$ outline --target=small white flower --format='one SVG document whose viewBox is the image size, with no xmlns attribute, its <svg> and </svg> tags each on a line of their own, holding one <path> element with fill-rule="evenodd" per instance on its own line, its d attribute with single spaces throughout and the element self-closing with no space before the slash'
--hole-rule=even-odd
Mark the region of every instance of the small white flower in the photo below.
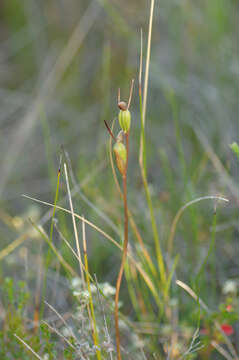
<svg viewBox="0 0 239 360">
<path fill-rule="evenodd" d="M 49 358 L 49 354 L 45 353 L 47 354 L 44 354 L 42 359 L 44 360 L 48 360 Z"/>
<path fill-rule="evenodd" d="M 68 337 L 72 336 L 72 332 L 71 328 L 67 327 L 64 327 L 62 330 L 62 335 L 67 338 Z"/>
<path fill-rule="evenodd" d="M 105 296 L 110 296 L 114 295 L 116 291 L 115 287 L 111 286 L 112 285 L 107 282 L 104 283 L 100 285 L 100 286 Z"/>
<path fill-rule="evenodd" d="M 87 300 L 91 297 L 90 296 L 88 290 L 84 290 L 86 291 L 81 291 L 81 295 L 82 299 Z"/>
<path fill-rule="evenodd" d="M 74 290 L 73 292 L 73 296 L 77 297 L 81 296 L 82 292 L 78 290 Z"/>
<path fill-rule="evenodd" d="M 80 287 L 81 285 L 81 279 L 78 277 L 74 277 L 73 279 L 72 277 L 71 284 L 72 288 L 73 288 L 75 289 Z"/>
<path fill-rule="evenodd" d="M 224 294 L 235 293 L 237 292 L 237 282 L 234 280 L 227 280 L 224 284 L 222 291 Z"/>
<path fill-rule="evenodd" d="M 132 344 L 133 342 L 134 347 L 139 348 L 143 348 L 145 346 L 145 342 L 144 344 L 143 340 L 141 340 L 137 334 L 132 334 L 131 339 Z"/>
<path fill-rule="evenodd" d="M 92 350 L 98 351 L 99 349 L 100 351 L 100 347 L 95 345 L 93 345 Z"/>
</svg>

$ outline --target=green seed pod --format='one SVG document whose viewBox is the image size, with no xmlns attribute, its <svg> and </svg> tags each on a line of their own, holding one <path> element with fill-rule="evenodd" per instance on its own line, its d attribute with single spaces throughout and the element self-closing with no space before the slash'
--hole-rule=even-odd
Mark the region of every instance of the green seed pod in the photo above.
<svg viewBox="0 0 239 360">
<path fill-rule="evenodd" d="M 116 159 L 116 163 L 119 170 L 122 175 L 124 175 L 126 170 L 126 166 L 127 156 L 126 148 L 124 144 L 120 142 L 116 142 L 113 148 L 115 155 Z"/>
<path fill-rule="evenodd" d="M 131 115 L 129 110 L 120 110 L 118 117 L 120 126 L 122 130 L 126 133 L 130 130 L 131 119 Z"/>
</svg>

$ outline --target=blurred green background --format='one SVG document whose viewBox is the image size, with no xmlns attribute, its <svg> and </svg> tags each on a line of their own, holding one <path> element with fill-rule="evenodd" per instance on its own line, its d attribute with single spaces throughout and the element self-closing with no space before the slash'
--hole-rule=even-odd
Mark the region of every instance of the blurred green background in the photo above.
<svg viewBox="0 0 239 360">
<path fill-rule="evenodd" d="M 122 97 L 127 101 L 131 79 L 136 78 L 136 84 L 131 108 L 132 118 L 131 147 L 129 174 L 129 203 L 146 244 L 151 252 L 152 234 L 138 163 L 140 125 L 138 91 L 138 77 L 140 46 L 140 28 L 143 32 L 145 57 L 150 1 L 83 0 L 1 0 L 0 7 L 0 195 L 1 202 L 0 237 L 1 249 L 10 244 L 27 224 L 27 218 L 35 215 L 39 220 L 49 208 L 21 197 L 25 194 L 53 203 L 59 161 L 62 144 L 69 154 L 75 176 L 87 201 L 77 194 L 74 201 L 75 209 L 115 237 L 122 231 L 121 202 L 111 174 L 108 151 L 108 136 L 103 120 L 110 124 L 117 115 L 117 88 L 121 88 Z M 239 166 L 228 145 L 238 138 L 239 45 L 238 41 L 239 3 L 235 0 L 156 0 L 153 28 L 146 130 L 149 181 L 163 248 L 166 256 L 167 242 L 170 227 L 177 210 L 188 201 L 204 195 L 223 195 L 231 200 L 228 206 L 218 204 L 218 214 L 214 260 L 214 270 L 205 275 L 206 286 L 201 295 L 206 294 L 209 305 L 216 306 L 220 296 L 210 297 L 211 293 L 219 292 L 226 279 L 239 277 L 238 256 L 239 251 L 238 236 Z M 208 249 L 213 218 L 214 203 L 206 201 L 194 206 L 186 212 L 181 220 L 176 233 L 174 253 L 180 253 L 177 276 L 187 282 L 193 280 Z M 88 229 L 91 269 L 98 274 L 98 278 L 115 282 L 120 256 L 113 246 Z M 58 214 L 59 225 L 66 236 L 73 241 L 71 218 Z M 60 200 L 68 208 L 64 178 L 61 178 Z M 41 245 L 34 241 L 29 249 L 35 254 Z M 12 262 L 6 258 L 2 266 L 3 274 Z M 63 249 L 69 261 L 72 254 Z M 214 278 L 216 290 L 209 287 Z M 17 220 L 21 221 L 18 229 L 15 224 Z M 98 208 L 89 207 L 89 201 Z M 13 262 L 21 261 L 17 256 Z"/>
<path fill-rule="evenodd" d="M 27 194 L 52 202 L 54 197 L 60 146 L 64 145 L 70 156 L 78 183 L 91 179 L 85 186 L 85 193 L 95 205 L 116 221 L 119 216 L 119 205 L 110 170 L 107 151 L 108 134 L 103 124 L 104 118 L 110 123 L 117 114 L 117 88 L 121 87 L 122 97 L 127 100 L 131 78 L 135 78 L 137 83 L 140 47 L 140 29 L 143 29 L 145 54 L 149 9 L 149 3 L 144 1 L 71 1 L 10 1 L 1 2 L 0 95 L 1 157 L 0 161 L 1 173 L 0 179 L 1 207 L 6 208 L 13 215 L 21 215 L 31 204 L 20 195 Z M 148 146 L 149 179 L 154 197 L 160 230 L 165 236 L 175 211 L 188 200 L 197 196 L 233 193 L 233 197 L 238 197 L 238 193 L 220 172 L 220 168 L 212 165 L 213 153 L 220 158 L 225 170 L 236 176 L 238 168 L 227 145 L 237 139 L 238 123 L 237 119 L 238 111 L 238 2 L 225 0 L 199 1 L 161 1 L 156 3 L 153 31 L 146 133 Z M 130 202 L 140 225 L 146 211 L 137 159 L 140 126 L 137 84 L 133 99 L 132 114 L 133 118 L 130 166 Z M 199 205 L 198 227 L 204 232 L 209 228 L 201 224 L 207 222 L 212 206 L 208 204 Z M 223 213 L 230 223 L 235 216 L 232 203 Z M 88 215 L 90 211 L 82 201 L 78 210 Z M 191 227 L 190 214 L 183 219 L 184 226 Z M 147 235 L 147 224 L 143 223 L 143 230 Z M 183 239 L 183 247 L 188 247 L 187 239 Z M 2 244 L 7 240 L 3 231 Z M 188 231 L 187 238 L 193 234 Z"/>
</svg>

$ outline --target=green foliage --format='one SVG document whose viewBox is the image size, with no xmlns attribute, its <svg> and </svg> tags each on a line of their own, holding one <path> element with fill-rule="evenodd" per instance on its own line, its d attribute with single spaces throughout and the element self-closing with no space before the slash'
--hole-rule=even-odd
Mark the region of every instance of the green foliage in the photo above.
<svg viewBox="0 0 239 360">
<path fill-rule="evenodd" d="M 236 156 L 239 161 L 239 147 L 237 143 L 235 142 L 233 142 L 230 146 L 230 147 Z"/>
<path fill-rule="evenodd" d="M 65 177 L 57 171 L 62 143 L 69 152 L 76 181 L 69 175 L 76 214 L 81 214 L 108 234 L 118 244 L 122 244 L 122 204 L 109 169 L 105 150 L 106 134 L 102 120 L 110 122 L 117 114 L 116 96 L 118 87 L 125 91 L 131 78 L 137 78 L 140 48 L 139 29 L 143 29 L 143 61 L 147 55 L 146 50 L 149 2 L 141 1 L 122 2 L 103 0 L 90 3 L 86 0 L 52 1 L 30 1 L 5 0 L 0 4 L 1 48 L 1 159 L 0 193 L 1 197 L 0 225 L 1 241 L 1 297 L 0 360 L 33 359 L 33 355 L 13 334 L 18 336 L 44 359 L 79 359 L 79 349 L 83 349 L 91 359 L 96 358 L 87 306 L 88 294 L 79 289 L 77 296 L 69 286 L 65 286 L 79 270 L 78 262 L 62 237 L 76 250 L 70 216 L 53 206 L 53 215 L 49 218 L 48 208 L 37 204 L 38 218 L 33 219 L 27 200 L 18 195 L 25 193 L 68 209 Z M 128 201 L 131 214 L 129 236 L 131 258 L 125 266 L 127 286 L 122 286 L 121 301 L 121 330 L 123 347 L 137 360 L 147 358 L 167 359 L 167 350 L 173 343 L 172 359 L 218 359 L 218 355 L 211 345 L 213 340 L 226 349 L 226 341 L 215 324 L 226 324 L 234 329 L 238 326 L 239 316 L 237 263 L 238 251 L 237 221 L 238 209 L 233 204 L 223 208 L 220 202 L 194 205 L 185 212 L 178 223 L 174 238 L 172 252 L 168 251 L 168 236 L 177 211 L 193 199 L 210 194 L 230 194 L 238 200 L 238 168 L 232 178 L 231 160 L 225 152 L 225 139 L 232 138 L 238 130 L 238 2 L 231 0 L 190 1 L 163 0 L 155 3 L 150 70 L 150 90 L 145 125 L 143 115 L 143 94 L 138 101 L 137 84 L 130 110 L 134 117 L 131 125 L 130 113 L 120 111 L 116 132 L 120 127 L 131 135 L 128 182 Z M 89 270 L 101 280 L 115 284 L 121 251 L 87 224 L 86 230 L 89 243 Z M 113 294 L 104 296 L 102 311 L 97 292 L 92 296 L 103 359 L 114 357 Z M 53 305 L 60 309 L 73 329 L 77 339 L 65 335 L 72 346 L 41 321 L 48 319 L 49 310 L 43 301 L 48 298 L 53 299 Z M 175 285 L 176 278 L 183 280 L 209 307 L 209 313 L 203 310 L 198 302 Z M 142 142 L 141 177 L 137 159 L 141 137 Z M 118 152 L 123 160 L 118 167 L 124 172 L 125 152 L 121 147 Z M 239 145 L 235 142 L 230 147 L 239 161 Z M 39 305 L 39 328 L 34 325 L 34 315 Z M 64 327 L 59 319 L 54 325 L 64 336 Z M 23 236 L 22 242 L 11 249 L 12 242 Z M 39 234 L 34 233 L 28 221 L 29 216 Z M 228 336 L 234 346 L 235 333 Z M 73 49 L 74 57 L 65 67 Z M 104 316 L 110 333 L 107 338 Z M 80 23 L 77 35 L 71 36 Z M 77 221 L 77 229 L 80 234 L 81 224 Z M 25 282 L 18 281 L 20 275 Z"/>
<path fill-rule="evenodd" d="M 6 278 L 2 286 L 3 294 L 3 304 L 6 313 L 3 328 L 0 332 L 0 358 L 4 360 L 15 359 L 19 359 L 28 360 L 32 359 L 32 356 L 18 340 L 15 336 L 16 333 L 21 339 L 26 340 L 37 353 L 41 348 L 39 336 L 33 334 L 28 328 L 26 318 L 26 308 L 30 300 L 30 295 L 25 282 L 20 281 L 15 285 L 13 278 Z"/>
</svg>

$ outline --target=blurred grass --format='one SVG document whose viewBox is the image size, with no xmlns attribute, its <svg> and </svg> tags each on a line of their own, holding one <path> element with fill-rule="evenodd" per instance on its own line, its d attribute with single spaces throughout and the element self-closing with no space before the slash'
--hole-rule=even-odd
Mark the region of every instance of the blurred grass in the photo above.
<svg viewBox="0 0 239 360">
<path fill-rule="evenodd" d="M 116 100 L 118 87 L 127 95 L 130 78 L 137 78 L 140 48 L 140 28 L 142 27 L 145 41 L 147 32 L 149 4 L 143 1 L 109 1 L 43 0 L 11 1 L 3 0 L 0 5 L 0 103 L 1 199 L 0 227 L 1 251 L 13 241 L 29 230 L 28 218 L 34 211 L 30 202 L 20 196 L 24 193 L 53 203 L 61 145 L 66 148 L 70 156 L 76 179 L 84 195 L 122 231 L 121 202 L 112 178 L 106 146 L 107 134 L 103 125 L 104 118 L 110 122 L 117 115 Z M 228 147 L 236 138 L 239 131 L 238 118 L 238 81 L 239 69 L 238 54 L 238 2 L 231 0 L 200 0 L 196 2 L 171 0 L 156 1 L 149 83 L 148 114 L 146 129 L 148 178 L 162 247 L 166 251 L 170 226 L 179 208 L 196 197 L 207 195 L 223 195 L 230 198 L 230 206 L 218 208 L 215 236 L 214 260 L 210 258 L 200 294 L 214 310 L 223 298 L 220 294 L 225 279 L 239 277 L 238 262 L 238 166 Z M 193 285 L 210 245 L 213 222 L 213 203 L 201 203 L 189 209 L 183 216 L 177 228 L 174 252 L 180 254 L 177 270 L 177 277 Z M 153 237 L 137 161 L 140 133 L 140 116 L 137 94 L 132 103 L 132 132 L 129 183 L 129 203 L 149 253 L 153 255 Z M 98 279 L 115 282 L 119 257 L 110 243 L 100 241 L 94 232 L 88 229 L 88 249 L 91 272 L 97 274 Z M 75 195 L 75 211 L 86 216 L 114 237 L 116 233 L 92 208 Z M 17 271 L 23 262 L 18 248 L 12 255 L 13 266 L 8 258 L 1 260 L 1 278 L 11 272 L 18 278 L 22 277 Z M 193 323 L 194 304 L 173 286 L 173 293 L 181 302 L 181 315 Z M 73 242 L 70 219 L 60 212 L 57 216 L 61 232 Z M 35 239 L 28 245 L 29 257 L 44 253 L 46 248 Z M 80 28 L 68 59 L 64 57 L 64 50 L 79 24 Z M 65 244 L 61 243 L 61 252 L 67 261 L 77 266 Z M 61 179 L 59 200 L 65 205 L 66 187 Z M 46 209 L 34 204 L 38 220 Z M 86 11 L 90 17 L 81 22 Z M 209 291 L 212 283 L 214 296 Z M 221 163 L 217 167 L 217 157 Z"/>
</svg>

